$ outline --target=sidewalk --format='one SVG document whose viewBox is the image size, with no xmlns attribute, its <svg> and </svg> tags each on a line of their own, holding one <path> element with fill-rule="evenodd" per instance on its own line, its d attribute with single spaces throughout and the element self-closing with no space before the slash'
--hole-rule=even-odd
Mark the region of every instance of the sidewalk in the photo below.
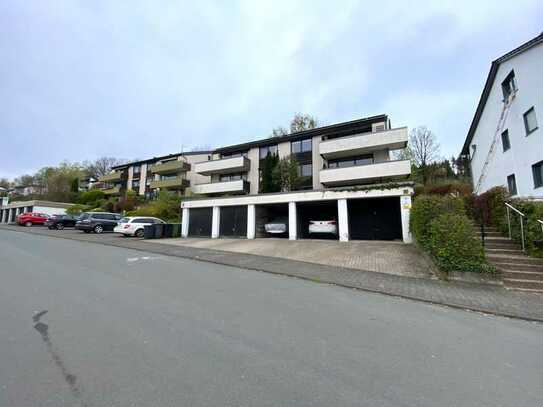
<svg viewBox="0 0 543 407">
<path fill-rule="evenodd" d="M 51 231 L 41 228 L 25 228 L 14 226 L 0 226 L 0 231 L 7 230 L 116 246 L 154 253 L 222 264 L 244 269 L 253 270 L 294 277 L 368 291 L 481 312 L 543 322 L 543 295 L 533 293 L 510 291 L 498 286 L 494 286 L 407 277 L 361 270 L 289 260 L 281 258 L 229 252 L 176 245 L 125 238 L 110 234 L 101 235 L 85 234 L 70 230 L 58 231 Z"/>
</svg>

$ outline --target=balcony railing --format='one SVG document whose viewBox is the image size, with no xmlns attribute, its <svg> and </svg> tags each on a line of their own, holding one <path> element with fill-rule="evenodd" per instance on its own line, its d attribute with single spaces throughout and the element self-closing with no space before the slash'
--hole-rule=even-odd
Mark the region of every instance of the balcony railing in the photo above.
<svg viewBox="0 0 543 407">
<path fill-rule="evenodd" d="M 397 161 L 386 161 L 378 163 L 339 168 L 324 169 L 320 171 L 320 182 L 326 186 L 332 186 L 353 185 L 359 183 L 364 183 L 369 181 L 378 180 L 389 178 L 402 177 L 406 177 L 410 175 L 411 171 L 411 164 L 409 160 L 399 160 Z"/>
<path fill-rule="evenodd" d="M 219 182 L 213 183 L 201 184 L 195 185 L 191 187 L 191 191 L 196 194 L 224 194 L 228 193 L 237 194 L 249 193 L 249 182 L 245 180 L 237 180 L 233 181 Z"/>
<path fill-rule="evenodd" d="M 238 157 L 222 158 L 224 159 L 206 161 L 194 164 L 194 171 L 202 175 L 223 174 L 244 172 L 249 171 L 250 167 L 250 161 L 247 157 L 242 156 Z"/>
<path fill-rule="evenodd" d="M 190 185 L 187 179 L 180 177 L 176 177 L 174 178 L 151 181 L 150 186 L 151 189 L 161 188 L 168 189 L 183 189 Z"/>
<path fill-rule="evenodd" d="M 324 158 L 329 159 L 339 158 L 359 155 L 373 151 L 387 149 L 401 149 L 407 146 L 408 137 L 407 128 L 402 126 L 402 128 L 392 129 L 383 131 L 368 133 L 364 133 L 352 136 L 336 138 L 319 143 L 319 152 Z"/>
<path fill-rule="evenodd" d="M 114 182 L 122 180 L 123 173 L 119 171 L 104 175 L 100 177 L 99 176 L 99 181 L 102 182 Z"/>
<path fill-rule="evenodd" d="M 121 190 L 121 187 L 119 186 L 114 187 L 105 189 L 102 190 L 105 195 L 116 195 L 120 194 Z"/>
<path fill-rule="evenodd" d="M 152 165 L 150 169 L 151 172 L 159 174 L 168 173 L 187 171 L 191 170 L 190 169 L 190 164 L 179 160 L 174 160 L 176 161 L 171 161 L 163 163 Z"/>
</svg>

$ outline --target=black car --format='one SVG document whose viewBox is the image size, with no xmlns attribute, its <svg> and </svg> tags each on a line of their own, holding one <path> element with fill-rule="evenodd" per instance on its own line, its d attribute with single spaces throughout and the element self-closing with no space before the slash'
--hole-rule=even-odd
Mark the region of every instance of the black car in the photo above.
<svg viewBox="0 0 543 407">
<path fill-rule="evenodd" d="M 43 224 L 50 229 L 56 229 L 61 230 L 67 227 L 74 227 L 76 223 L 77 219 L 76 217 L 69 215 L 53 215 Z"/>
<path fill-rule="evenodd" d="M 121 219 L 121 215 L 113 213 L 99 212 L 88 212 L 82 214 L 77 221 L 75 225 L 75 229 L 80 230 L 86 233 L 94 232 L 99 234 L 105 231 L 112 231 L 117 224 L 120 219 Z"/>
</svg>

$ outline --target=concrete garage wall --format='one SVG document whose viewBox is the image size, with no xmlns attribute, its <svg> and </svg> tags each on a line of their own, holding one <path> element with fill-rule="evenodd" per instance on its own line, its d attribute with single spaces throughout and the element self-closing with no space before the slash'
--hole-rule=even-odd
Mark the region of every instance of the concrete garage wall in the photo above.
<svg viewBox="0 0 543 407">
<path fill-rule="evenodd" d="M 59 214 L 65 214 L 67 209 L 63 208 L 55 208 L 43 206 L 34 206 L 33 212 L 42 213 L 50 215 Z"/>
</svg>

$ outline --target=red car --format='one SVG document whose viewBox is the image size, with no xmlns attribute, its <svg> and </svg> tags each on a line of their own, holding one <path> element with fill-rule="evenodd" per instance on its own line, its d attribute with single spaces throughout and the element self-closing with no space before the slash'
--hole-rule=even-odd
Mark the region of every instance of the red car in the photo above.
<svg viewBox="0 0 543 407">
<path fill-rule="evenodd" d="M 32 212 L 28 213 L 24 213 L 17 216 L 17 222 L 19 225 L 23 225 L 29 227 L 33 225 L 43 225 L 48 219 L 49 217 L 50 216 L 42 213 L 35 213 Z"/>
</svg>

